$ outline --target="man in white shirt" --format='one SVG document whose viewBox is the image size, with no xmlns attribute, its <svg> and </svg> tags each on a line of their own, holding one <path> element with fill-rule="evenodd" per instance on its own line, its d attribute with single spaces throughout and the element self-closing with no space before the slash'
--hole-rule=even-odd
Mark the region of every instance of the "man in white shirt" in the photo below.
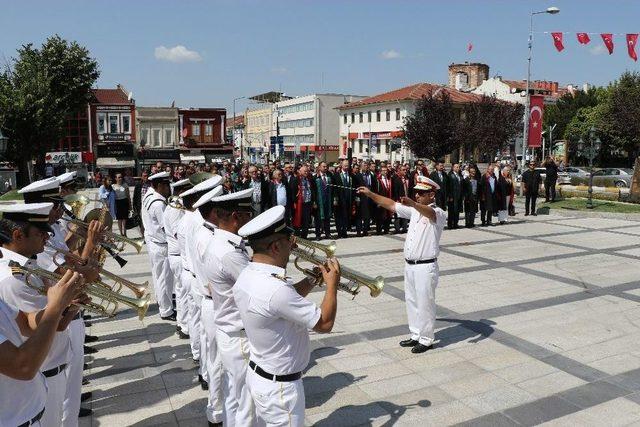
<svg viewBox="0 0 640 427">
<path fill-rule="evenodd" d="M 440 208 L 435 205 L 435 195 L 440 186 L 428 177 L 418 177 L 417 183 L 414 187 L 415 201 L 407 197 L 403 197 L 400 203 L 372 192 L 367 187 L 361 187 L 357 190 L 359 194 L 369 197 L 379 206 L 397 214 L 401 218 L 410 219 L 404 250 L 405 264 L 405 295 L 409 327 L 411 335 L 409 339 L 401 341 L 400 345 L 404 347 L 411 347 L 412 353 L 422 353 L 432 348 L 434 343 L 434 330 L 436 309 L 435 300 L 435 290 L 438 283 L 439 273 L 437 259 L 439 252 L 439 241 L 446 222 L 446 213 Z"/>
<path fill-rule="evenodd" d="M 205 250 L 204 257 L 206 263 L 203 269 L 211 297 L 211 306 L 209 310 L 203 302 L 203 312 L 211 310 L 214 322 L 206 321 L 205 327 L 209 340 L 209 351 L 215 346 L 224 369 L 222 382 L 224 399 L 223 426 L 253 426 L 255 411 L 245 381 L 249 355 L 249 345 L 239 313 L 233 297 L 232 289 L 238 277 L 250 260 L 242 239 L 237 233 L 240 227 L 246 224 L 251 218 L 253 210 L 252 205 L 252 188 L 234 193 L 212 197 L 203 196 L 205 202 L 198 207 L 207 222 L 216 222 L 217 228 L 211 232 L 210 243 Z M 209 337 L 211 332 L 215 333 L 215 341 Z"/>
<path fill-rule="evenodd" d="M 166 172 L 160 172 L 149 177 L 152 187 L 147 192 L 142 202 L 141 217 L 145 230 L 144 234 L 148 252 L 150 257 L 152 278 L 154 285 L 154 289 L 159 308 L 160 315 L 163 320 L 176 321 L 176 314 L 172 304 L 173 283 L 169 265 L 167 242 L 164 230 L 164 213 L 167 203 L 167 199 L 170 194 L 170 174 Z"/>
<path fill-rule="evenodd" d="M 340 277 L 340 268 L 337 260 L 329 259 L 321 271 L 326 287 L 325 295 L 320 307 L 305 298 L 315 284 L 315 280 L 304 279 L 295 285 L 287 275 L 285 270 L 292 249 L 296 247 L 295 240 L 292 236 L 293 230 L 286 226 L 283 206 L 276 206 L 266 211 L 243 226 L 238 233 L 248 239 L 253 251 L 252 261 L 240 274 L 233 288 L 233 295 L 250 343 L 251 355 L 246 382 L 256 408 L 257 417 L 269 426 L 304 426 L 305 403 L 301 372 L 307 367 L 310 355 L 308 329 L 318 332 L 330 332 L 335 320 L 337 305 L 337 287 Z"/>
</svg>

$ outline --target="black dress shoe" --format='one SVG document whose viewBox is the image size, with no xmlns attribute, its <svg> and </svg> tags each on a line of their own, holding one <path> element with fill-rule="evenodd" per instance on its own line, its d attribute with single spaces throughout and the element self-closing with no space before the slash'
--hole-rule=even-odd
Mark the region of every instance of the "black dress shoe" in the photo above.
<svg viewBox="0 0 640 427">
<path fill-rule="evenodd" d="M 86 314 L 82 316 L 83 318 L 83 320 L 87 320 L 91 319 L 92 316 L 90 314 Z"/>
<path fill-rule="evenodd" d="M 86 321 L 85 322 L 85 327 L 87 328 L 92 327 L 92 322 Z"/>
<path fill-rule="evenodd" d="M 401 347 L 413 347 L 419 344 L 418 340 L 408 339 L 406 340 L 400 341 L 400 343 L 399 343 Z"/>
<path fill-rule="evenodd" d="M 175 311 L 171 315 L 167 316 L 161 316 L 162 321 L 163 320 L 170 321 L 175 321 L 177 320 Z"/>
<path fill-rule="evenodd" d="M 85 344 L 86 344 L 98 341 L 100 339 L 96 336 L 90 335 L 85 335 L 85 341 L 84 339 Z"/>
<path fill-rule="evenodd" d="M 418 344 L 414 346 L 411 350 L 412 353 L 417 353 L 415 354 L 422 353 L 423 353 L 433 348 L 433 344 L 432 344 L 428 346 L 418 343 Z"/>
<path fill-rule="evenodd" d="M 90 380 L 86 379 L 88 378 L 83 378 L 82 381 L 82 385 L 86 385 L 90 384 Z"/>
<path fill-rule="evenodd" d="M 81 407 L 79 411 L 79 417 L 84 417 L 88 416 L 92 414 L 92 409 L 87 408 L 83 408 Z"/>
<path fill-rule="evenodd" d="M 209 390 L 209 386 L 207 382 L 205 381 L 200 382 L 201 388 L 204 392 L 205 391 Z"/>
<path fill-rule="evenodd" d="M 223 423 L 222 422 L 214 423 L 208 421 L 208 426 L 211 427 L 222 427 L 223 425 Z"/>
<path fill-rule="evenodd" d="M 84 354 L 94 354 L 98 352 L 98 350 L 92 347 L 84 345 Z"/>
<path fill-rule="evenodd" d="M 87 401 L 88 400 L 92 398 L 92 393 L 90 390 L 89 392 L 85 392 L 81 394 L 81 402 Z"/>
<path fill-rule="evenodd" d="M 196 358 L 192 359 L 192 360 L 194 364 L 194 365 L 199 366 L 200 364 L 200 363 L 199 359 L 194 359 Z M 199 380 L 201 377 L 202 376 L 199 376 Z"/>
<path fill-rule="evenodd" d="M 85 370 L 89 369 L 89 365 L 86 363 L 84 363 L 83 366 L 83 370 Z"/>
<path fill-rule="evenodd" d="M 184 339 L 188 339 L 190 338 L 189 334 L 187 334 L 183 332 L 180 330 L 179 330 L 176 332 L 179 337 L 179 338 Z"/>
</svg>

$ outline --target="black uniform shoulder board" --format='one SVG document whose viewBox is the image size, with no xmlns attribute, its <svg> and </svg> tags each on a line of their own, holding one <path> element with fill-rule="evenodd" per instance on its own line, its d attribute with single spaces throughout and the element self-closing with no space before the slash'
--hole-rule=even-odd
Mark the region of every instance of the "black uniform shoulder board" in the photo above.
<svg viewBox="0 0 640 427">
<path fill-rule="evenodd" d="M 272 273 L 271 276 L 284 282 L 287 283 L 287 282 L 289 278 L 288 276 L 279 275 L 275 273 Z"/>
</svg>

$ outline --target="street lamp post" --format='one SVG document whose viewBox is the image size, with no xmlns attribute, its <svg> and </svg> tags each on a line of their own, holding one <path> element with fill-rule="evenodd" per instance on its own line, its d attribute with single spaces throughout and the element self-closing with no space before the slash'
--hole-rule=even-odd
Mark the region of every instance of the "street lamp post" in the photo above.
<svg viewBox="0 0 640 427">
<path fill-rule="evenodd" d="M 237 99 L 238 100 L 246 98 L 243 95 L 242 97 L 238 97 L 233 99 L 233 122 L 232 141 L 235 146 L 236 128 L 236 109 L 235 107 Z M 240 141 L 240 161 L 242 162 L 243 158 L 243 154 L 242 139 Z"/>
<path fill-rule="evenodd" d="M 593 189 L 593 179 L 594 175 L 593 166 L 593 161 L 601 147 L 601 143 L 600 139 L 596 135 L 596 127 L 591 127 L 589 133 L 589 146 L 586 146 L 583 140 L 581 138 L 578 142 L 578 149 L 581 153 L 589 158 L 590 174 L 588 192 L 588 199 L 586 207 L 589 209 L 593 209 L 594 207 L 592 199 Z"/>
<path fill-rule="evenodd" d="M 532 52 L 533 30 L 533 19 L 534 15 L 543 14 L 556 14 L 560 12 L 559 8 L 555 7 L 550 7 L 543 11 L 531 12 L 530 17 L 530 22 L 528 42 L 528 59 L 527 70 L 526 91 L 524 124 L 523 135 L 522 150 L 521 169 L 524 170 L 525 162 L 525 155 L 527 147 L 529 133 L 530 103 L 530 86 L 531 68 Z"/>
<path fill-rule="evenodd" d="M 8 147 L 9 138 L 4 135 L 0 129 L 0 157 L 4 157 L 4 156 L 7 151 Z"/>
</svg>

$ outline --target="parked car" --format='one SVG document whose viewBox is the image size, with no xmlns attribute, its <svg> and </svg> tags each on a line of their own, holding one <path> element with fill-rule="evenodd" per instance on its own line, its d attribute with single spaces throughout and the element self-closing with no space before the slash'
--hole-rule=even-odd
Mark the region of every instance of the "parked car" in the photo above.
<svg viewBox="0 0 640 427">
<path fill-rule="evenodd" d="M 571 183 L 571 179 L 565 168 L 565 172 L 558 172 L 558 178 L 557 183 L 560 185 L 569 184 Z M 543 183 L 546 177 L 546 168 L 542 167 L 536 167 L 536 170 L 540 173 Z M 520 173 L 516 178 L 517 182 L 520 182 L 522 178 Z"/>
<path fill-rule="evenodd" d="M 627 188 L 631 186 L 633 171 L 632 169 L 624 168 L 605 168 L 594 172 L 593 183 L 594 186 L 603 187 L 610 187 Z M 588 172 L 585 171 L 587 175 L 576 175 L 571 177 L 571 184 L 576 185 L 588 185 L 590 177 Z"/>
<path fill-rule="evenodd" d="M 572 166 L 564 167 L 564 171 L 568 176 L 570 185 L 580 185 L 584 183 L 586 178 L 587 183 L 590 175 L 589 171 L 585 169 Z"/>
</svg>

